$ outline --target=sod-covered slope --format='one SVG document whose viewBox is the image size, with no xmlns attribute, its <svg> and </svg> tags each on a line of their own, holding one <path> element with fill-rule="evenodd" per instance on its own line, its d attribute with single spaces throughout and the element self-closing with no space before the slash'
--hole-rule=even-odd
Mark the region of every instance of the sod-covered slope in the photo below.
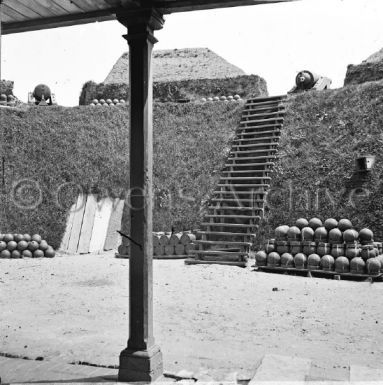
<svg viewBox="0 0 383 385">
<path fill-rule="evenodd" d="M 281 138 L 279 158 L 272 176 L 272 184 L 268 199 L 268 207 L 265 220 L 260 232 L 259 242 L 272 234 L 272 229 L 280 224 L 293 224 L 299 216 L 307 217 L 318 216 L 323 219 L 330 217 L 340 218 L 345 217 L 350 218 L 357 227 L 371 227 L 374 231 L 377 239 L 383 240 L 383 81 L 319 92 L 309 92 L 290 97 L 287 101 L 285 122 Z M 376 155 L 376 163 L 370 175 L 362 175 L 354 173 L 355 159 L 359 154 L 369 154 Z"/>
<path fill-rule="evenodd" d="M 123 107 L 109 108 L 97 108 L 85 106 L 72 108 L 51 107 L 41 108 L 36 107 L 25 110 L 0 109 L 1 150 L 4 163 L 4 181 L 0 203 L 0 231 L 5 232 L 40 233 L 54 246 L 58 247 L 64 232 L 68 209 L 81 188 L 85 192 L 95 192 L 102 196 L 122 197 L 128 188 L 129 168 L 128 129 L 128 109 Z M 230 140 L 239 121 L 242 105 L 238 103 L 217 103 L 213 104 L 155 104 L 154 109 L 154 230 L 189 229 L 198 226 L 202 213 L 201 208 L 217 182 L 220 170 L 230 146 Z"/>
</svg>

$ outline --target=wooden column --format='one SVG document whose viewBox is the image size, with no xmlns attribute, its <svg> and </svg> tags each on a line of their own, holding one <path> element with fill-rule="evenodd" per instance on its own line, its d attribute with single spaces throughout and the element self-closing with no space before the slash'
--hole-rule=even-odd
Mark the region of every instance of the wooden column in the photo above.
<svg viewBox="0 0 383 385">
<path fill-rule="evenodd" d="M 2 77 L 1 74 L 2 74 L 1 69 L 2 51 L 2 18 L 2 6 L 3 0 L 0 0 L 0 84 L 1 82 Z M 0 86 L 0 90 L 1 92 L 1 88 Z"/>
<path fill-rule="evenodd" d="M 129 336 L 127 348 L 120 353 L 119 381 L 140 381 L 151 382 L 163 374 L 162 354 L 159 347 L 155 345 L 153 336 L 152 259 L 153 248 L 152 243 L 152 180 L 153 146 L 152 119 L 152 85 L 151 62 L 153 45 L 156 41 L 153 34 L 153 30 L 162 28 L 163 24 L 162 16 L 155 9 L 142 9 L 133 13 L 117 15 L 118 20 L 128 27 L 128 34 L 123 36 L 129 43 L 130 115 L 130 238 L 129 299 L 130 297 Z"/>
</svg>

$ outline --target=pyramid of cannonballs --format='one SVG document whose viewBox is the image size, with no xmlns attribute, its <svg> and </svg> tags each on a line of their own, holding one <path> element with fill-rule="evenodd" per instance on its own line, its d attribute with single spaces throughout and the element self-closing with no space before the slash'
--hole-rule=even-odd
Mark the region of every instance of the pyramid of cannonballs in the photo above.
<svg viewBox="0 0 383 385">
<path fill-rule="evenodd" d="M 110 107 L 125 105 L 126 103 L 127 102 L 123 99 L 119 99 L 115 98 L 116 99 L 103 99 L 97 100 L 99 99 L 93 99 L 91 103 L 90 102 L 90 106 L 107 106 L 105 107 L 112 106 Z"/>
<path fill-rule="evenodd" d="M 0 258 L 10 258 L 14 259 L 25 258 L 52 258 L 55 256 L 55 252 L 52 246 L 49 245 L 47 241 L 43 239 L 40 235 L 36 234 L 32 235 L 26 234 L 0 234 Z"/>
<path fill-rule="evenodd" d="M 326 219 L 323 224 L 319 218 L 306 219 L 300 217 L 293 226 L 282 225 L 275 228 L 275 239 L 269 239 L 265 245 L 265 249 L 256 253 L 256 266 L 262 266 L 283 268 L 331 271 L 342 273 L 363 274 L 376 275 L 383 271 L 383 254 L 381 242 L 375 242 L 373 232 L 367 228 L 363 228 L 358 232 L 353 226 L 350 220 L 346 219 L 337 220 L 332 218 Z"/>
</svg>

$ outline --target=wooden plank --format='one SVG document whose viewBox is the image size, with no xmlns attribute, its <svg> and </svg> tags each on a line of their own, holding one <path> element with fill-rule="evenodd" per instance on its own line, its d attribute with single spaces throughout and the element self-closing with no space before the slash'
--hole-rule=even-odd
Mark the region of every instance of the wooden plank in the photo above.
<svg viewBox="0 0 383 385">
<path fill-rule="evenodd" d="M 89 253 L 89 247 L 92 234 L 93 227 L 97 205 L 97 197 L 94 195 L 87 195 L 87 201 L 85 207 L 84 215 L 81 229 L 78 248 L 77 252 L 81 254 Z"/>
<path fill-rule="evenodd" d="M 86 195 L 80 194 L 78 198 L 74 215 L 72 228 L 68 245 L 68 253 L 76 253 L 77 251 L 81 228 L 84 214 L 86 202 Z"/>
<path fill-rule="evenodd" d="M 67 219 L 65 232 L 60 245 L 59 250 L 63 251 L 67 251 L 68 249 L 71 232 L 73 224 L 73 221 L 76 209 L 78 198 L 75 203 L 71 206 L 68 217 Z"/>
<path fill-rule="evenodd" d="M 25 7 L 29 9 L 33 9 L 33 11 L 44 17 L 48 17 L 58 15 L 49 7 L 45 7 L 38 2 L 39 1 L 34 1 L 32 5 L 30 0 L 13 0 L 13 3 L 18 4 L 16 3 L 21 4 Z"/>
<path fill-rule="evenodd" d="M 89 248 L 89 252 L 98 252 L 102 251 L 104 246 L 108 228 L 109 221 L 111 216 L 113 205 L 113 200 L 110 198 L 105 198 L 98 202 L 95 216 L 94 223 Z"/>
<path fill-rule="evenodd" d="M 245 267 L 247 266 L 247 262 L 243 262 L 223 261 L 213 261 L 197 260 L 189 258 L 185 260 L 185 264 L 187 265 L 208 264 L 212 264 L 225 265 L 232 266 Z"/>
<path fill-rule="evenodd" d="M 118 246 L 121 242 L 121 236 L 117 232 L 117 230 L 121 230 L 121 224 L 123 212 L 124 202 L 126 201 L 116 198 L 113 202 L 112 212 L 110 218 L 108 226 L 107 233 L 104 246 L 104 251 L 117 249 Z"/>
<path fill-rule="evenodd" d="M 44 14 L 40 14 L 33 9 L 33 7 L 28 7 L 26 6 L 22 3 L 17 0 L 13 0 L 12 2 L 7 2 L 7 8 L 15 11 L 20 14 L 26 18 L 36 18 L 42 16 Z"/>
</svg>

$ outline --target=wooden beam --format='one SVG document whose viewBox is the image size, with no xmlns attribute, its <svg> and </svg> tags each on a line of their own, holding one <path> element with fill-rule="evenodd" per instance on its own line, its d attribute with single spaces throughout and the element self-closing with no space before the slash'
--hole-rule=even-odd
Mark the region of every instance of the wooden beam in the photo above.
<svg viewBox="0 0 383 385">
<path fill-rule="evenodd" d="M 104 10 L 101 10 L 83 13 L 74 14 L 36 19 L 26 20 L 17 22 L 3 23 L 3 35 L 15 33 L 61 27 L 70 26 L 89 23 L 97 21 L 101 22 L 102 21 L 115 20 L 115 9 L 108 9 Z"/>
</svg>

